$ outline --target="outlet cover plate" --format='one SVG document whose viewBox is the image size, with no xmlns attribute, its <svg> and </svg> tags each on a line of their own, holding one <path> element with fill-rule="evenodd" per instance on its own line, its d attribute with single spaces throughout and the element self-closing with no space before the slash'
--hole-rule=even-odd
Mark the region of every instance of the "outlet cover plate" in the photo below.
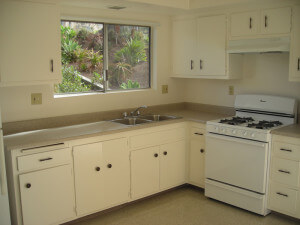
<svg viewBox="0 0 300 225">
<path fill-rule="evenodd" d="M 162 85 L 162 94 L 167 94 L 168 92 L 168 85 Z"/>
<path fill-rule="evenodd" d="M 31 96 L 31 105 L 37 105 L 42 104 L 42 93 L 32 93 Z"/>
</svg>

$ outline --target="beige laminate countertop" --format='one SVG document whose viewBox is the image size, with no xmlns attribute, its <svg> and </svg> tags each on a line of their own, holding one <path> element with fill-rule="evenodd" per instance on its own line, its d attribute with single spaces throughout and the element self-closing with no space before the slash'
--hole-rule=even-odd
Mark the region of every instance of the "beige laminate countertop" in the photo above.
<svg viewBox="0 0 300 225">
<path fill-rule="evenodd" d="M 228 115 L 216 113 L 212 113 L 190 110 L 181 110 L 175 111 L 162 112 L 161 115 L 171 115 L 181 117 L 180 119 L 176 119 L 159 122 L 153 122 L 141 125 L 129 126 L 109 121 L 102 121 L 96 122 L 56 128 L 45 129 L 25 132 L 4 136 L 4 144 L 7 150 L 17 149 L 24 148 L 29 148 L 59 143 L 76 139 L 104 135 L 133 130 L 163 125 L 177 123 L 187 121 L 192 121 L 202 123 L 206 123 L 206 121 L 221 118 Z"/>
<path fill-rule="evenodd" d="M 272 131 L 272 134 L 281 135 L 291 137 L 300 138 L 300 124 L 292 124 L 294 125 L 290 125 L 282 128 L 276 129 Z"/>
</svg>

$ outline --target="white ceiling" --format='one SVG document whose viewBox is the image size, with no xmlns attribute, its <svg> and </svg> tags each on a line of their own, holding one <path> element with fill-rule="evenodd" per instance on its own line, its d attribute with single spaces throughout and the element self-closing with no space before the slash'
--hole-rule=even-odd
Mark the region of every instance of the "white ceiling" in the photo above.
<svg viewBox="0 0 300 225">
<path fill-rule="evenodd" d="M 223 7 L 225 6 L 230 7 L 231 5 L 238 4 L 259 3 L 277 1 L 275 0 L 55 0 L 60 2 L 62 5 L 71 6 L 75 6 L 93 8 L 106 9 L 111 6 L 118 6 L 127 7 L 121 11 L 134 12 L 134 11 L 145 12 L 149 12 L 158 14 L 162 14 L 174 15 L 187 12 L 190 10 L 210 8 L 211 7 Z M 287 0 L 279 0 L 282 1 L 289 1 Z"/>
</svg>

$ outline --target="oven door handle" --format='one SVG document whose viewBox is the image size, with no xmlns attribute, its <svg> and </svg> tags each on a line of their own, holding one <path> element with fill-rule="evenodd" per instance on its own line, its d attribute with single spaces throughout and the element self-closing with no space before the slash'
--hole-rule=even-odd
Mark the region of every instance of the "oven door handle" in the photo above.
<svg viewBox="0 0 300 225">
<path fill-rule="evenodd" d="M 257 141 L 249 140 L 236 137 L 231 137 L 218 134 L 208 133 L 206 135 L 207 138 L 212 137 L 210 138 L 220 139 L 228 141 L 233 141 L 245 144 L 261 147 L 266 147 L 267 143 L 265 143 Z"/>
</svg>

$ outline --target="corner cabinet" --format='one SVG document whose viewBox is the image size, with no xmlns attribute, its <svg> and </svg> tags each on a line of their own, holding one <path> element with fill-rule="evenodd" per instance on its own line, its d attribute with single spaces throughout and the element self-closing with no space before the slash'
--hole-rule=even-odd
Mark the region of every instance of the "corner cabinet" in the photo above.
<svg viewBox="0 0 300 225">
<path fill-rule="evenodd" d="M 49 83 L 59 83 L 61 80 L 60 31 L 60 15 L 58 6 L 54 4 L 20 1 L 0 1 L 0 23 L 1 31 L 0 54 L 0 86 L 10 86 L 29 85 Z"/>
<path fill-rule="evenodd" d="M 227 35 L 227 19 L 226 15 L 202 17 L 195 19 L 173 21 L 172 39 L 173 38 L 173 77 L 186 78 L 197 78 L 220 79 L 231 79 L 238 78 L 241 74 L 241 60 L 242 55 L 232 55 L 226 53 Z"/>
<path fill-rule="evenodd" d="M 189 162 L 189 183 L 196 186 L 203 188 L 205 187 L 205 150 L 206 152 L 205 145 L 205 125 L 202 125 L 194 123 L 191 125 L 190 134 L 190 141 Z"/>
<path fill-rule="evenodd" d="M 300 32 L 300 5 L 293 7 L 292 27 L 291 42 L 290 55 L 289 74 L 289 81 L 300 81 Z"/>
</svg>

